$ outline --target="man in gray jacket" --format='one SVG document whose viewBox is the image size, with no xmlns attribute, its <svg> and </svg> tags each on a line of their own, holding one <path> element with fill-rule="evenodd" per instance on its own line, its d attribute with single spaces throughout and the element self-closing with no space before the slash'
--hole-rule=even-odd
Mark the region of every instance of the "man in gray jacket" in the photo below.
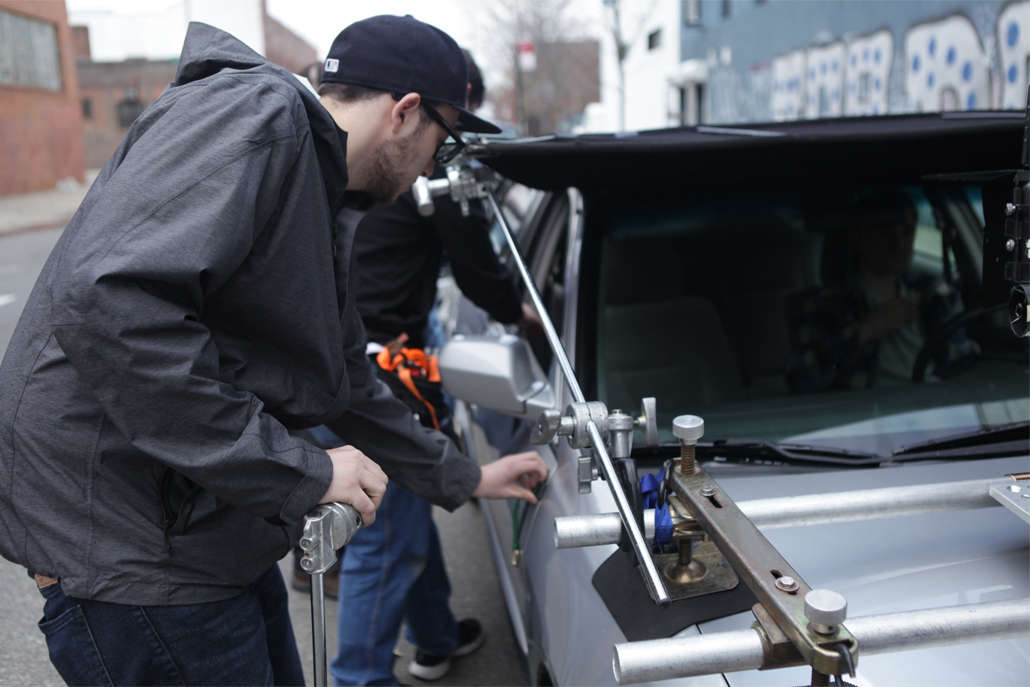
<svg viewBox="0 0 1030 687">
<path fill-rule="evenodd" d="M 202 24 L 190 25 L 175 82 L 141 115 L 96 181 L 44 266 L 0 367 L 0 554 L 30 570 L 46 599 L 42 624 L 53 663 L 68 684 L 296 684 L 303 680 L 276 561 L 289 551 L 288 528 L 319 502 L 350 502 L 370 524 L 389 478 L 433 502 L 453 509 L 471 497 L 522 498 L 547 472 L 535 452 L 508 457 L 481 469 L 455 450 L 441 434 L 423 429 L 375 377 L 364 354 L 364 333 L 348 287 L 351 242 L 356 223 L 374 201 L 392 202 L 431 162 L 456 125 L 475 132 L 493 128 L 463 108 L 467 79 L 465 58 L 445 33 L 408 17 L 376 17 L 347 27 L 335 43 L 326 64 L 365 88 L 351 97 L 321 103 L 290 74 L 268 62 L 226 33 Z M 288 432 L 322 423 L 349 443 L 325 453 Z"/>
</svg>

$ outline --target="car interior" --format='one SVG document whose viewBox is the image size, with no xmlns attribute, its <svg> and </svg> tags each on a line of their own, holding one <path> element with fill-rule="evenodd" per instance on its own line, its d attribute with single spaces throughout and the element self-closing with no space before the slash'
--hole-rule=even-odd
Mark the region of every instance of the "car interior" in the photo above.
<svg viewBox="0 0 1030 687">
<path fill-rule="evenodd" d="M 736 204 L 717 197 L 689 205 L 627 206 L 605 221 L 600 253 L 596 318 L 596 380 L 598 395 L 611 408 L 635 409 L 643 396 L 659 397 L 659 410 L 713 414 L 745 402 L 751 416 L 762 407 L 773 408 L 780 398 L 793 403 L 785 374 L 792 347 L 790 333 L 803 297 L 848 269 L 848 237 L 855 218 L 854 199 L 870 188 L 835 189 L 832 194 L 797 188 Z M 979 245 L 983 219 L 976 187 L 944 194 L 929 186 L 897 185 L 910 198 L 918 213 L 911 270 L 942 280 L 962 295 L 965 311 L 979 307 L 979 255 L 972 255 L 969 246 Z M 1026 361 L 1025 343 L 998 334 L 1006 325 L 1002 318 L 983 317 L 969 323 L 968 335 L 979 342 L 984 356 Z"/>
</svg>

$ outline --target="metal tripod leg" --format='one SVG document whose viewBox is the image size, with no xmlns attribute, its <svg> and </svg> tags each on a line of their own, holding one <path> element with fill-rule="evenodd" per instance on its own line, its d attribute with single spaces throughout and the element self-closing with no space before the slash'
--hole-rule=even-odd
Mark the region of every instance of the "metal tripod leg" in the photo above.
<svg viewBox="0 0 1030 687">
<path fill-rule="evenodd" d="M 337 561 L 336 551 L 344 547 L 362 525 L 361 517 L 353 507 L 347 504 L 332 503 L 319 505 L 306 516 L 300 546 L 305 553 L 300 566 L 311 575 L 311 596 L 313 655 L 314 660 L 313 671 L 315 687 L 327 687 L 328 661 L 326 643 L 324 588 L 323 574 Z"/>
</svg>

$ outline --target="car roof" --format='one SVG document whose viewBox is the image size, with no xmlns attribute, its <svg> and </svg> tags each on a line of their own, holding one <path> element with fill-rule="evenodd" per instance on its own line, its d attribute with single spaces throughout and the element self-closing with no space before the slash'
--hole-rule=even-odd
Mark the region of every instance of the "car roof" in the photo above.
<svg viewBox="0 0 1030 687">
<path fill-rule="evenodd" d="M 976 112 L 967 112 L 811 120 L 742 125 L 698 126 L 616 134 L 557 135 L 516 140 L 479 142 L 469 147 L 469 153 L 511 180 L 536 188 L 555 191 L 572 185 L 586 192 L 627 188 L 682 186 L 686 184 L 749 184 L 810 179 L 832 181 L 836 179 L 888 181 L 912 181 L 928 176 L 1019 169 L 1026 115 L 1021 112 Z"/>
</svg>

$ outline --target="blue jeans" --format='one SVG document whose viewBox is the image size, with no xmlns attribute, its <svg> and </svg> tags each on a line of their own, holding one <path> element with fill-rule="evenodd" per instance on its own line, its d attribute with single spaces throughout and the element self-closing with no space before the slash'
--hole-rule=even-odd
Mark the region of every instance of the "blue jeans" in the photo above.
<svg viewBox="0 0 1030 687">
<path fill-rule="evenodd" d="M 337 685 L 398 685 L 393 670 L 393 653 L 402 620 L 407 623 L 407 639 L 427 653 L 446 656 L 458 647 L 457 623 L 449 608 L 450 587 L 443 560 L 437 530 L 431 516 L 431 504 L 391 482 L 371 526 L 360 530 L 346 547 L 341 571 L 338 616 L 338 653 L 329 667 Z"/>
<path fill-rule="evenodd" d="M 46 601 L 39 627 L 46 637 L 51 662 L 68 685 L 304 685 L 304 676 L 290 620 L 287 593 L 277 564 L 235 598 L 223 601 L 181 606 L 136 606 L 67 597 L 56 583 L 40 590 Z"/>
</svg>

